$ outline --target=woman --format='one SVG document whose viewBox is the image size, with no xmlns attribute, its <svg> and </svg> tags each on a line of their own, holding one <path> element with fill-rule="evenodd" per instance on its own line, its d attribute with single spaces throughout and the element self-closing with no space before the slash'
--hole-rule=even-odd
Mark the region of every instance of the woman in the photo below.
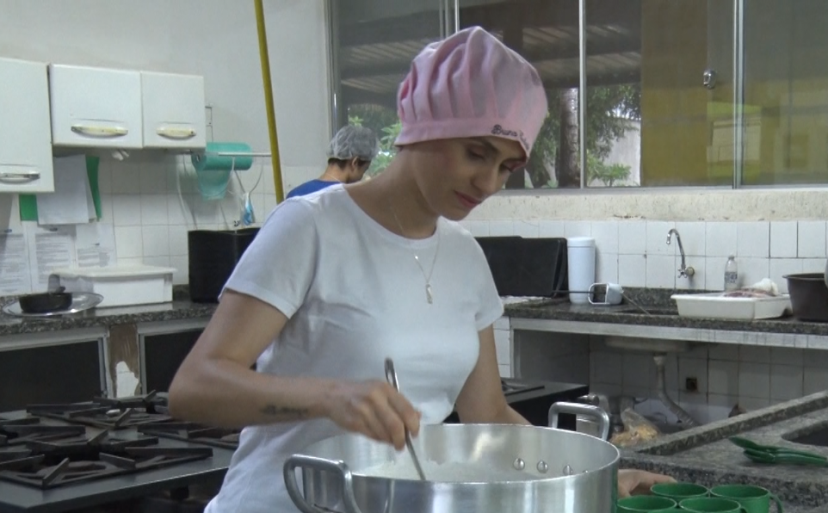
<svg viewBox="0 0 828 513">
<path fill-rule="evenodd" d="M 417 435 L 421 423 L 441 423 L 455 406 L 462 422 L 529 424 L 505 402 L 499 380 L 492 325 L 504 312 L 484 256 L 472 236 L 455 223 L 502 187 L 509 174 L 525 164 L 547 111 L 545 92 L 535 68 L 482 29 L 471 28 L 427 47 L 417 56 L 399 90 L 398 103 L 402 129 L 396 142 L 400 151 L 380 177 L 357 185 L 335 185 L 322 192 L 282 202 L 271 214 L 228 281 L 215 314 L 176 375 L 170 391 L 170 411 L 176 417 L 217 425 L 246 426 L 219 495 L 210 504 L 208 512 L 250 512 L 295 511 L 279 476 L 285 457 L 314 442 L 350 430 L 403 449 L 405 428 Z M 634 471 L 619 474 L 620 494 L 629 493 L 670 478 Z M 384 381 L 384 358 L 393 357 L 403 388 L 400 394 Z M 249 369 L 256 361 L 258 373 Z"/>
</svg>

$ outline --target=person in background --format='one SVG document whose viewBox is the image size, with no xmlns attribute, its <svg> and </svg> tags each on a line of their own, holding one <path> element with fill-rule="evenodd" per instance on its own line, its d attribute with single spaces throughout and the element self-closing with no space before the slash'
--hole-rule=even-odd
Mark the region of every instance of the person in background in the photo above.
<svg viewBox="0 0 828 513">
<path fill-rule="evenodd" d="M 178 370 L 169 390 L 169 406 L 172 417 L 217 426 L 244 427 L 219 494 L 209 504 L 205 513 L 263 513 L 296 511 L 281 477 L 285 459 L 312 443 L 350 431 L 403 450 L 406 430 L 416 437 L 422 424 L 440 424 L 455 410 L 463 423 L 528 424 L 505 400 L 497 364 L 493 326 L 504 310 L 485 256 L 473 236 L 457 222 L 502 188 L 511 173 L 525 165 L 547 112 L 546 93 L 537 71 L 526 60 L 483 29 L 474 26 L 426 47 L 416 58 L 397 95 L 401 130 L 395 142 L 399 150 L 379 177 L 356 184 L 331 186 L 324 192 L 281 202 L 272 212 L 228 279 L 210 322 Z M 618 472 L 618 495 L 647 493 L 652 483 L 672 481 L 671 477 L 635 470 Z M 384 358 L 393 358 L 403 389 L 400 393 L 384 380 Z"/>
<path fill-rule="evenodd" d="M 330 142 L 327 167 L 325 171 L 319 178 L 304 183 L 291 190 L 287 197 L 288 198 L 310 194 L 336 184 L 349 184 L 361 181 L 371 162 L 377 155 L 379 147 L 378 141 L 373 131 L 366 127 L 347 125 L 339 130 Z"/>
</svg>

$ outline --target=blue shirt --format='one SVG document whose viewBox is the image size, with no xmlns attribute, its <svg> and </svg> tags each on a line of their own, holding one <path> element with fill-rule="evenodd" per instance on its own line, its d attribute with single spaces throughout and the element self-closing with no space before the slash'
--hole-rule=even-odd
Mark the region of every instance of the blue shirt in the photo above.
<svg viewBox="0 0 828 513">
<path fill-rule="evenodd" d="M 326 181 L 318 179 L 315 179 L 304 183 L 291 190 L 285 199 L 297 196 L 304 196 L 318 191 L 333 185 L 341 183 L 337 181 Z"/>
</svg>

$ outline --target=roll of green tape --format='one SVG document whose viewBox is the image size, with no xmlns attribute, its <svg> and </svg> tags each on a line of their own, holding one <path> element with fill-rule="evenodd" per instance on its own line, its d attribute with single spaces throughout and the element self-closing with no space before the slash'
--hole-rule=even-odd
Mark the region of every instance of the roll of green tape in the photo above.
<svg viewBox="0 0 828 513">
<path fill-rule="evenodd" d="M 227 142 L 211 142 L 206 145 L 205 153 L 196 153 L 191 156 L 191 161 L 196 171 L 197 185 L 203 199 L 208 200 L 219 200 L 225 197 L 226 192 L 232 170 L 242 171 L 250 169 L 253 160 L 251 156 L 241 156 L 237 154 L 248 154 L 252 152 L 248 144 Z M 226 152 L 231 155 L 219 155 Z"/>
<path fill-rule="evenodd" d="M 203 171 L 229 171 L 233 169 L 241 171 L 250 169 L 253 161 L 252 157 L 248 156 L 221 156 L 220 153 L 251 153 L 251 147 L 245 143 L 231 142 L 208 142 L 204 153 L 194 153 L 191 157 L 192 164 L 198 172 Z"/>
</svg>

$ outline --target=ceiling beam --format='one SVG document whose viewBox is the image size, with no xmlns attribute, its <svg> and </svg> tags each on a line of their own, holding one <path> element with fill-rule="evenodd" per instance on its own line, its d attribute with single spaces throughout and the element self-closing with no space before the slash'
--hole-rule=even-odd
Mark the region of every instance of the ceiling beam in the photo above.
<svg viewBox="0 0 828 513">
<path fill-rule="evenodd" d="M 392 93 L 379 93 L 355 88 L 346 86 L 343 86 L 341 90 L 342 98 L 342 102 L 345 106 L 361 104 L 371 104 L 389 108 L 396 111 L 396 90 Z"/>
<path fill-rule="evenodd" d="M 440 33 L 439 14 L 437 10 L 430 12 L 416 13 L 398 17 L 344 24 L 339 27 L 340 38 L 338 43 L 340 47 L 358 46 L 426 39 L 435 40 L 439 39 Z"/>
<path fill-rule="evenodd" d="M 408 72 L 410 65 L 410 60 L 377 65 L 354 67 L 345 67 L 340 70 L 340 78 L 345 80 L 391 75 L 403 75 Z M 604 56 L 623 53 L 640 52 L 641 45 L 639 40 L 614 38 L 610 39 L 587 41 L 587 57 Z M 577 42 L 556 46 L 552 46 L 529 52 L 522 52 L 523 56 L 530 62 L 534 64 L 546 61 L 574 59 L 579 59 L 579 48 Z"/>
<path fill-rule="evenodd" d="M 396 91 L 382 92 L 369 91 L 343 85 L 342 90 L 343 104 L 347 106 L 358 104 L 373 104 L 396 110 Z M 616 73 L 610 75 L 587 77 L 587 87 L 595 87 L 636 83 L 640 83 L 640 73 L 637 69 L 632 71 Z M 545 89 L 554 91 L 562 89 L 579 87 L 579 78 L 577 74 L 569 77 L 562 77 L 551 80 L 546 80 L 543 84 Z"/>
<path fill-rule="evenodd" d="M 640 83 L 640 70 L 632 70 L 625 72 L 621 72 L 599 76 L 587 76 L 587 88 L 594 87 Z M 569 88 L 579 88 L 579 78 L 577 74 L 570 77 L 563 77 L 543 81 L 545 89 L 555 90 Z"/>
</svg>

